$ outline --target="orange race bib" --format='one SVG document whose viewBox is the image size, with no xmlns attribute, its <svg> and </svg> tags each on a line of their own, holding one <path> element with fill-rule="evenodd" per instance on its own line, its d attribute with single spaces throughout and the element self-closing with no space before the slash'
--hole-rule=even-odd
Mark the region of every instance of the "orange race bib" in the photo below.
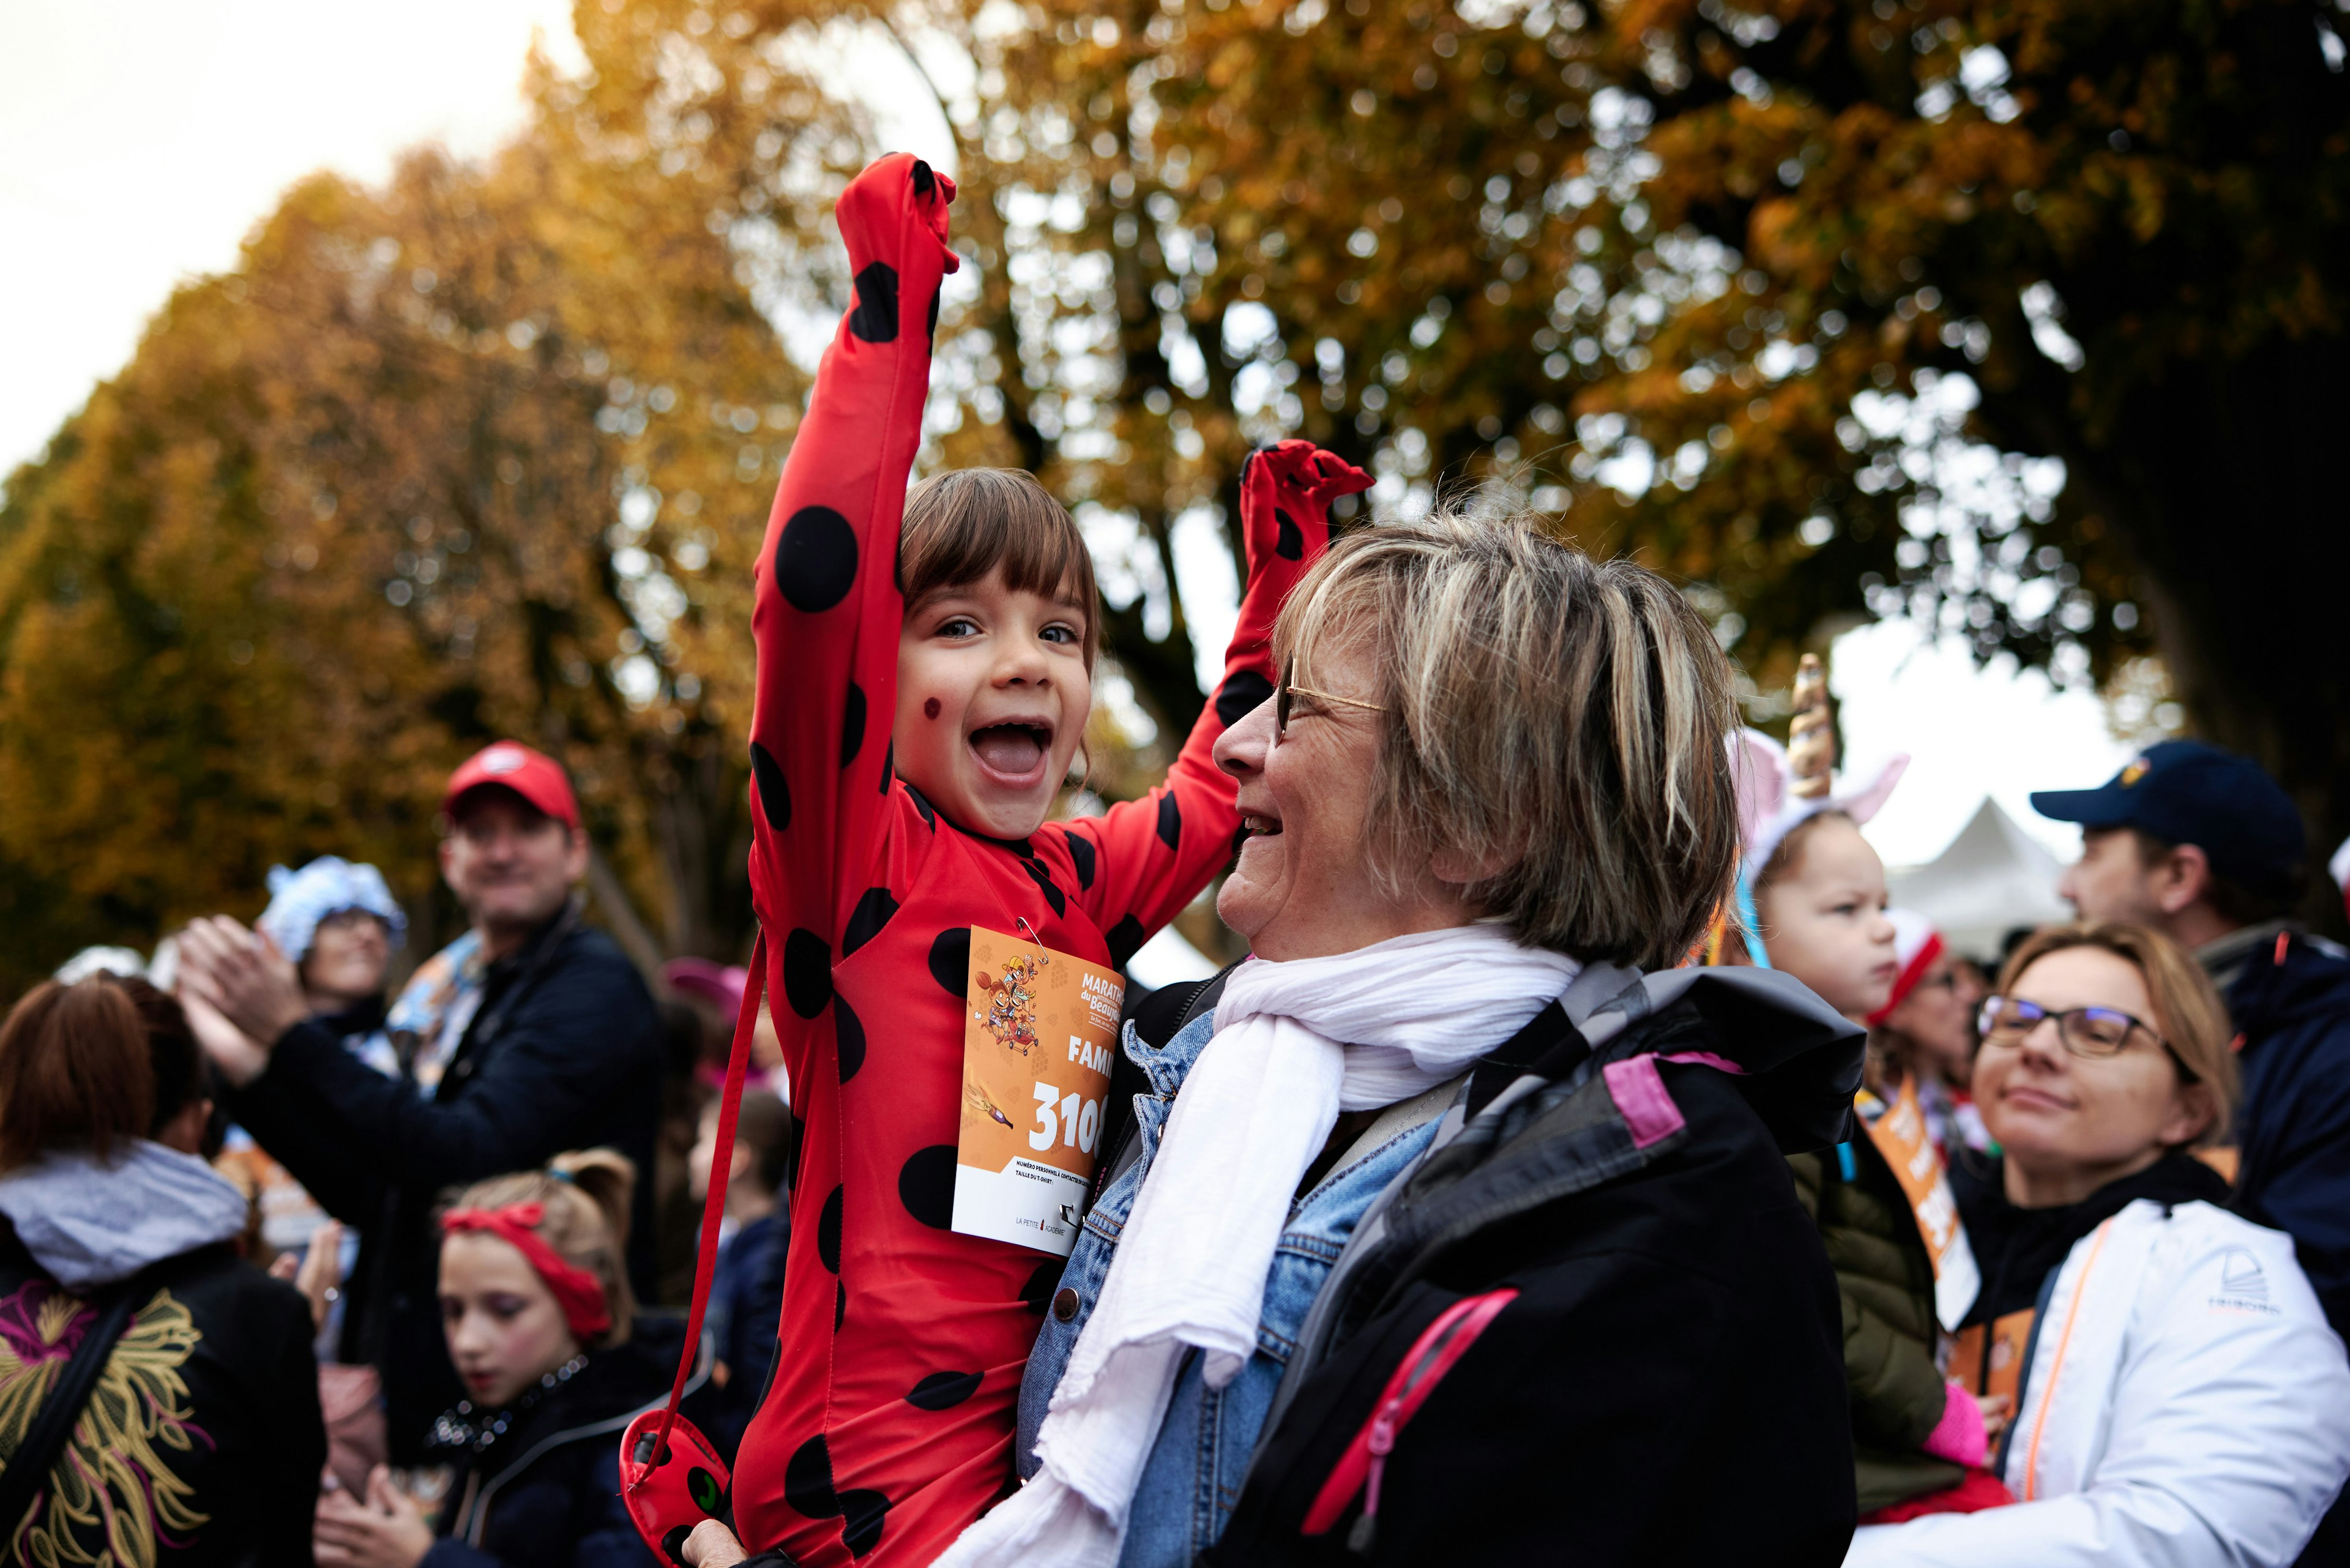
<svg viewBox="0 0 2350 1568">
<path fill-rule="evenodd" d="M 1981 1281 L 1940 1156 L 1932 1144 L 1912 1079 L 1906 1079 L 1895 1101 L 1873 1119 L 1860 1117 L 1871 1142 L 1891 1169 L 1908 1203 L 1932 1262 L 1936 1282 L 1936 1315 L 1946 1330 L 1960 1323 L 1980 1290 Z"/>
<path fill-rule="evenodd" d="M 965 1053 L 952 1230 L 1067 1256 L 1072 1250 L 1098 1150 L 1125 981 L 1117 972 L 1028 940 L 973 927 L 966 997 Z"/>
<path fill-rule="evenodd" d="M 1973 1324 L 1959 1331 L 1953 1338 L 1946 1375 L 1975 1396 L 2002 1396 L 2009 1398 L 2011 1413 L 2020 1409 L 2021 1377 L 2035 1317 L 2034 1308 L 2022 1308 L 2002 1316 L 1988 1324 Z"/>
</svg>

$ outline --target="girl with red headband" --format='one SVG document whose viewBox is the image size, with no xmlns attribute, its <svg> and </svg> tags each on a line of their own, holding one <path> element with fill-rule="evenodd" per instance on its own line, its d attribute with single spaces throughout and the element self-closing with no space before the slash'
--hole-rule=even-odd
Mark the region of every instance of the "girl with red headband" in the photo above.
<svg viewBox="0 0 2350 1568">
<path fill-rule="evenodd" d="M 377 1468 L 362 1500 L 332 1489 L 319 1501 L 314 1532 L 317 1560 L 324 1568 L 490 1568 L 506 1564 L 577 1568 L 642 1563 L 645 1552 L 619 1499 L 616 1437 L 638 1410 L 664 1400 L 678 1348 L 676 1333 L 639 1334 L 625 1268 L 627 1220 L 635 1168 L 623 1156 L 603 1148 L 557 1157 L 547 1170 L 501 1176 L 468 1188 L 443 1215 L 439 1294 L 449 1352 L 470 1396 L 437 1420 L 430 1443 L 452 1469 L 435 1519 Z"/>
</svg>

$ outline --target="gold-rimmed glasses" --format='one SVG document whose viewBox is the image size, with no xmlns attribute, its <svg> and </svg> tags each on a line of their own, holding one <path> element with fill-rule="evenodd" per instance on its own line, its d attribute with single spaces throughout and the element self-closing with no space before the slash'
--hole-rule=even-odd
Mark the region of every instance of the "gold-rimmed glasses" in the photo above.
<svg viewBox="0 0 2350 1568">
<path fill-rule="evenodd" d="M 1275 707 L 1276 740 L 1284 740 L 1293 705 L 1293 694 L 1301 694 L 1321 701 L 1380 712 L 1388 711 L 1384 705 L 1296 685 L 1294 679 L 1295 654 L 1284 662 L 1274 696 Z"/>
</svg>

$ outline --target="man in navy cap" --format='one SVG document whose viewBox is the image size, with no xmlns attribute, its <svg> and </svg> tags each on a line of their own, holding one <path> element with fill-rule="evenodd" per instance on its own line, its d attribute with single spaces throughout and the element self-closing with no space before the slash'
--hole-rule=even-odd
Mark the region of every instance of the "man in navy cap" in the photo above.
<svg viewBox="0 0 2350 1568">
<path fill-rule="evenodd" d="M 2158 929 L 2196 954 L 2220 990 L 2238 1034 L 2242 1083 L 2236 1206 L 2249 1220 L 2288 1232 L 2336 1332 L 2350 1337 L 2350 953 L 2304 931 L 2292 919 L 2307 870 L 2303 821 L 2291 800 L 2256 763 L 2203 743 L 2181 741 L 2150 747 L 2099 789 L 2034 793 L 2031 804 L 2045 816 L 2083 826 L 2084 851 L 2059 888 L 2085 920 L 2128 920 Z"/>
</svg>

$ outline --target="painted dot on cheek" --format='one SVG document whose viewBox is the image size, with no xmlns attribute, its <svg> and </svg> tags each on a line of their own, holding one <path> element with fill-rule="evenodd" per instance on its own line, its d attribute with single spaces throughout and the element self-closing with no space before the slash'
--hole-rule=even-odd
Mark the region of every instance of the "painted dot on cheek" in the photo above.
<svg viewBox="0 0 2350 1568">
<path fill-rule="evenodd" d="M 939 717 L 941 711 L 941 701 L 936 697 L 926 700 L 923 710 L 926 718 L 934 720 Z"/>
</svg>

